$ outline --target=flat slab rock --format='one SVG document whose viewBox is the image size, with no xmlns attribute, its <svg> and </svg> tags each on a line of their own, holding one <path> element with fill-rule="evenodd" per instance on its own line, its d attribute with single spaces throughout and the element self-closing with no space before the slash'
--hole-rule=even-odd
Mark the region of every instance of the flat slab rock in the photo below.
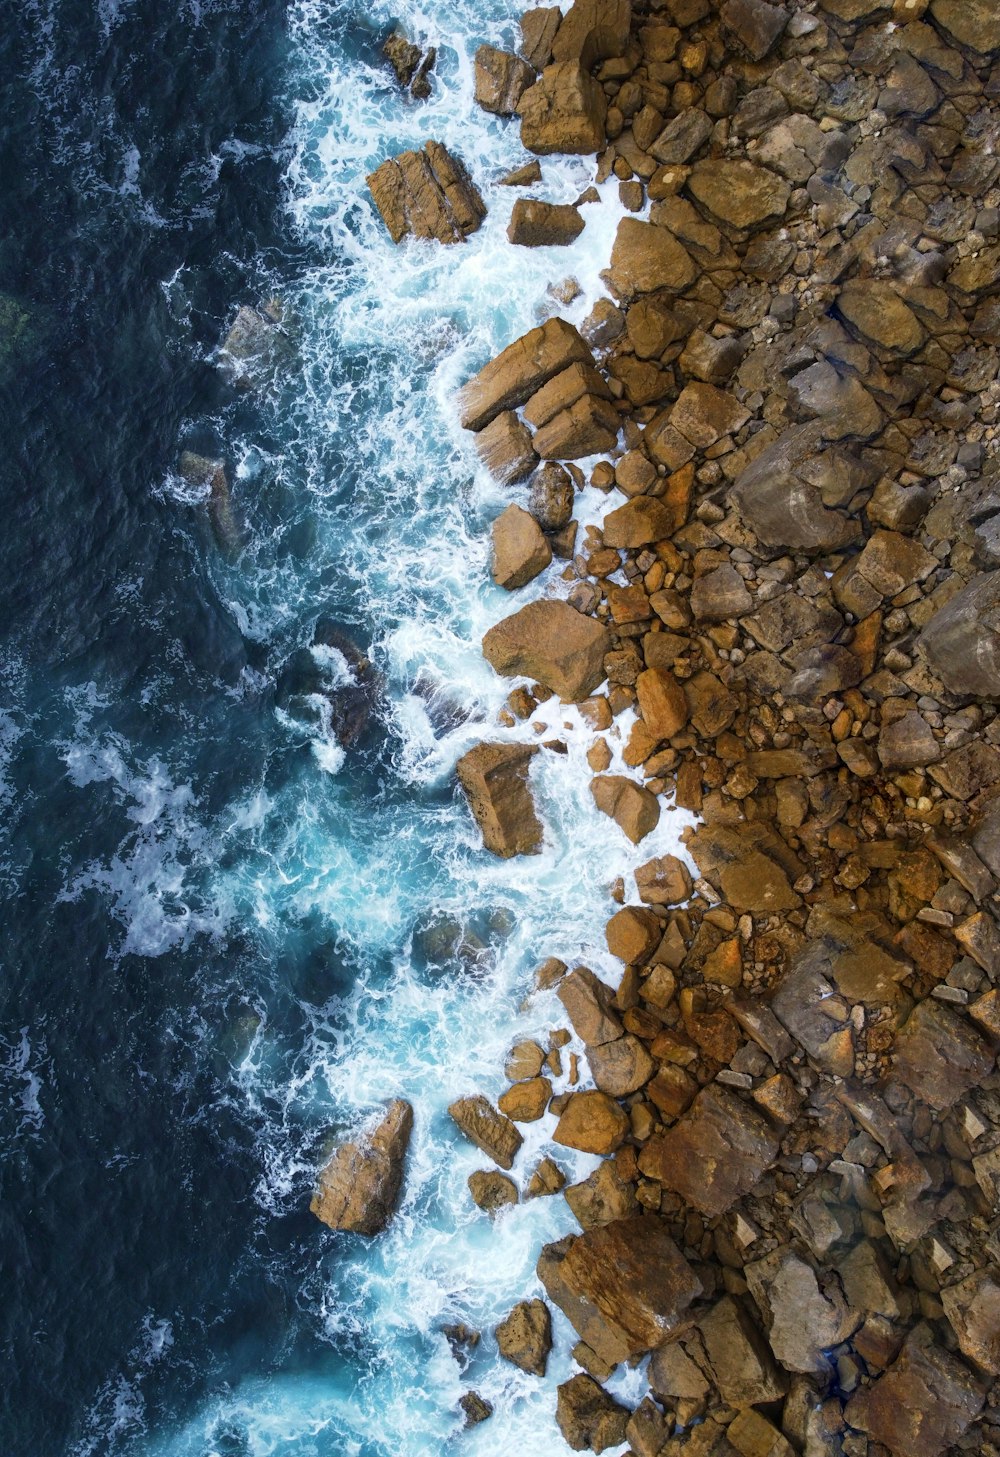
<svg viewBox="0 0 1000 1457">
<path fill-rule="evenodd" d="M 421 152 L 407 151 L 382 163 L 367 179 L 373 199 L 393 241 L 397 243 L 409 234 L 418 238 L 433 239 L 448 244 L 460 242 L 477 230 L 486 214 L 486 207 L 463 163 L 439 143 L 429 140 Z"/>
<path fill-rule="evenodd" d="M 395 1100 L 376 1127 L 360 1137 L 337 1148 L 321 1172 L 310 1206 L 311 1213 L 332 1229 L 374 1236 L 384 1229 L 394 1213 L 402 1185 L 405 1159 L 413 1124 L 413 1108 L 406 1100 Z"/>
<path fill-rule="evenodd" d="M 553 318 L 514 341 L 489 362 L 457 393 L 462 428 L 479 431 L 499 414 L 524 404 L 548 381 L 577 362 L 594 365 L 592 350 L 573 326 L 560 318 Z"/>
<path fill-rule="evenodd" d="M 709 1086 L 701 1091 L 686 1114 L 672 1127 L 653 1136 L 643 1148 L 638 1160 L 641 1172 L 677 1193 L 694 1208 L 711 1218 L 726 1212 L 736 1200 L 751 1191 L 778 1156 L 779 1138 L 762 1114 L 730 1090 L 720 1086 Z"/>
</svg>

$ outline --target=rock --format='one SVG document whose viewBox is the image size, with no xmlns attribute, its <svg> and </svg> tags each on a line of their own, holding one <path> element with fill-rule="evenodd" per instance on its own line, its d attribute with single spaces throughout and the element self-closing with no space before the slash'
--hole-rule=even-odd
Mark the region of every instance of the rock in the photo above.
<svg viewBox="0 0 1000 1457">
<path fill-rule="evenodd" d="M 535 75 L 533 67 L 519 57 L 488 45 L 480 45 L 475 54 L 475 100 L 485 110 L 496 115 L 507 116 L 515 115 L 521 96 L 534 81 Z"/>
<path fill-rule="evenodd" d="M 649 668 L 639 674 L 636 681 L 636 690 L 644 725 L 656 741 L 670 740 L 687 725 L 689 713 L 687 700 L 681 685 L 669 670 L 658 668 Z"/>
<path fill-rule="evenodd" d="M 553 1141 L 563 1146 L 590 1153 L 608 1155 L 621 1145 L 629 1130 L 628 1118 L 616 1102 L 600 1091 L 586 1091 L 571 1094 L 552 1136 Z"/>
<path fill-rule="evenodd" d="M 475 442 L 478 455 L 493 477 L 502 484 L 514 484 L 528 477 L 539 462 L 534 448 L 531 433 L 513 411 L 505 411 L 494 418 L 476 436 Z"/>
<path fill-rule="evenodd" d="M 941 758 L 941 749 L 929 725 L 918 711 L 914 710 L 889 723 L 883 723 L 878 740 L 878 755 L 883 768 L 890 771 L 925 766 Z"/>
<path fill-rule="evenodd" d="M 476 1392 L 469 1390 L 459 1400 L 459 1404 L 465 1416 L 465 1425 L 466 1429 L 479 1424 L 489 1418 L 493 1413 L 493 1406 Z"/>
<path fill-rule="evenodd" d="M 501 1356 L 526 1373 L 545 1376 L 548 1355 L 552 1347 L 551 1320 L 548 1308 L 542 1300 L 534 1299 L 530 1301 L 519 1302 L 496 1328 L 495 1333 Z"/>
<path fill-rule="evenodd" d="M 228 554 L 235 554 L 244 544 L 246 532 L 233 505 L 224 460 L 206 457 L 185 450 L 179 457 L 178 473 L 190 485 L 207 493 L 208 514 L 215 537 L 220 548 Z"/>
<path fill-rule="evenodd" d="M 930 998 L 917 1004 L 895 1039 L 892 1077 L 910 1089 L 915 1096 L 939 1111 L 949 1109 L 970 1089 L 981 1085 L 993 1070 L 995 1058 L 991 1049 L 964 1015 Z"/>
<path fill-rule="evenodd" d="M 834 1285 L 825 1293 L 820 1288 L 812 1267 L 787 1246 L 745 1266 L 745 1276 L 751 1293 L 761 1312 L 774 1355 L 785 1368 L 792 1371 L 824 1373 L 830 1368 L 824 1351 L 846 1339 L 859 1323 Z"/>
<path fill-rule="evenodd" d="M 568 410 L 584 397 L 590 395 L 602 400 L 611 400 L 610 391 L 602 375 L 591 365 L 577 362 L 571 365 L 543 385 L 528 401 L 524 408 L 524 419 L 537 430 Z M 618 423 L 615 418 L 613 424 L 616 432 Z"/>
<path fill-rule="evenodd" d="M 648 1395 L 633 1412 L 626 1429 L 626 1438 L 635 1457 L 657 1457 L 667 1442 L 673 1424 Z"/>
<path fill-rule="evenodd" d="M 644 787 L 624 776 L 600 775 L 591 780 L 591 791 L 598 809 L 616 821 L 629 840 L 636 845 L 657 826 L 660 815 L 660 807 L 656 796 Z"/>
<path fill-rule="evenodd" d="M 666 1400 L 679 1398 L 701 1403 L 708 1394 L 711 1384 L 709 1378 L 702 1369 L 686 1352 L 680 1340 L 662 1345 L 653 1352 L 648 1367 L 648 1378 L 651 1391 L 660 1399 Z"/>
<path fill-rule="evenodd" d="M 688 191 L 718 222 L 740 230 L 755 229 L 782 218 L 787 210 L 791 189 L 787 182 L 769 170 L 745 160 L 709 160 L 696 163 L 686 184 Z"/>
<path fill-rule="evenodd" d="M 463 163 L 435 141 L 428 141 L 421 152 L 406 151 L 383 163 L 366 179 L 373 198 L 394 243 L 408 234 L 449 244 L 459 242 L 478 229 L 487 212 L 485 206 Z"/>
<path fill-rule="evenodd" d="M 670 412 L 669 421 L 671 426 L 698 449 L 708 449 L 722 438 L 739 430 L 750 417 L 749 411 L 724 391 L 704 382 L 687 384 Z"/>
<path fill-rule="evenodd" d="M 685 901 L 690 897 L 692 889 L 691 875 L 684 863 L 676 857 L 670 854 L 647 861 L 634 872 L 637 889 L 641 901 L 647 904 L 660 905 L 673 905 Z"/>
<path fill-rule="evenodd" d="M 383 53 L 395 74 L 401 89 L 410 91 L 416 99 L 424 99 L 430 95 L 430 84 L 427 78 L 436 61 L 436 49 L 432 47 L 425 52 L 409 41 L 401 31 L 395 30 L 383 44 Z"/>
<path fill-rule="evenodd" d="M 774 443 L 764 449 L 740 474 L 733 489 L 733 500 L 748 526 L 765 545 L 809 552 L 837 551 L 858 536 L 857 522 L 838 510 L 827 508 L 815 480 L 815 463 L 822 433 L 814 424 L 787 429 Z"/>
<path fill-rule="evenodd" d="M 619 1446 L 624 1440 L 630 1410 L 615 1402 L 593 1378 L 582 1372 L 557 1387 L 556 1420 L 565 1441 L 574 1450 L 589 1450 L 599 1453 L 610 1447 Z"/>
<path fill-rule="evenodd" d="M 518 1196 L 517 1186 L 508 1176 L 495 1171 L 476 1171 L 468 1177 L 468 1185 L 472 1199 L 479 1208 L 492 1215 L 502 1208 L 517 1204 Z"/>
<path fill-rule="evenodd" d="M 565 1176 L 552 1159 L 544 1158 L 539 1162 L 528 1183 L 527 1194 L 529 1198 L 549 1196 L 558 1193 L 565 1186 Z"/>
<path fill-rule="evenodd" d="M 539 162 L 535 159 L 523 166 L 512 170 L 499 179 L 499 185 L 513 187 L 529 186 L 541 180 L 542 174 Z"/>
<path fill-rule="evenodd" d="M 564 246 L 575 240 L 584 229 L 584 220 L 577 208 L 571 205 L 555 204 L 533 199 L 518 199 L 514 204 L 507 232 L 508 239 L 512 244 L 531 247 L 542 246 Z"/>
<path fill-rule="evenodd" d="M 524 13 L 520 19 L 520 28 L 522 37 L 521 54 L 535 70 L 541 70 L 550 62 L 552 54 L 552 44 L 562 19 L 562 14 L 558 6 L 535 8 Z"/>
<path fill-rule="evenodd" d="M 842 289 L 837 301 L 838 310 L 847 323 L 866 341 L 882 349 L 906 358 L 920 349 L 927 335 L 912 311 L 890 284 L 868 278 L 850 282 Z"/>
<path fill-rule="evenodd" d="M 370 1236 L 380 1233 L 390 1221 L 397 1205 L 402 1184 L 405 1159 L 413 1124 L 413 1109 L 407 1101 L 397 1100 L 390 1104 L 384 1117 L 372 1131 L 337 1148 L 322 1171 L 310 1205 L 310 1211 L 331 1228 Z"/>
<path fill-rule="evenodd" d="M 608 514 L 603 523 L 603 530 L 605 545 L 616 548 L 632 549 L 657 542 L 671 535 L 679 523 L 669 505 L 661 499 L 647 496 L 637 496 Z"/>
<path fill-rule="evenodd" d="M 936 612 L 917 639 L 917 647 L 931 669 L 951 692 L 964 696 L 973 694 L 995 701 L 1000 700 L 1000 570 L 974 576 L 969 583 Z"/>
<path fill-rule="evenodd" d="M 500 1111 L 515 1122 L 533 1122 L 541 1118 L 545 1112 L 552 1094 L 552 1087 L 548 1078 L 539 1076 L 515 1084 L 504 1093 L 497 1102 Z"/>
<path fill-rule="evenodd" d="M 484 847 L 502 858 L 540 852 L 544 829 L 537 817 L 528 780 L 528 766 L 538 746 L 498 743 L 482 743 L 469 750 L 456 764 L 456 774 L 483 835 Z"/>
<path fill-rule="evenodd" d="M 613 915 L 606 925 L 606 940 L 610 953 L 627 964 L 643 965 L 647 961 L 662 939 L 663 927 L 659 918 L 652 912 L 640 906 L 627 906 Z"/>
<path fill-rule="evenodd" d="M 623 1026 L 613 1007 L 615 994 L 611 988 L 597 978 L 588 967 L 578 967 L 559 983 L 557 995 L 569 1017 L 575 1032 L 588 1047 L 606 1043 L 622 1036 Z"/>
<path fill-rule="evenodd" d="M 697 272 L 695 265 L 687 251 L 668 229 L 631 217 L 623 217 L 619 224 L 613 247 L 607 278 L 610 289 L 620 302 L 629 303 L 639 295 L 663 289 L 680 294 L 694 282 Z"/>
<path fill-rule="evenodd" d="M 727 1441 L 741 1457 L 795 1457 L 795 1450 L 781 1432 L 758 1411 L 740 1411 L 726 1430 Z"/>
<path fill-rule="evenodd" d="M 965 1365 L 935 1342 L 930 1327 L 923 1322 L 910 1333 L 897 1359 L 882 1375 L 856 1393 L 848 1403 L 844 1414 L 848 1424 L 886 1446 L 893 1457 L 938 1457 L 956 1444 L 982 1409 L 984 1396 L 980 1385 Z"/>
<path fill-rule="evenodd" d="M 651 144 L 649 148 L 650 155 L 663 165 L 680 166 L 690 161 L 702 147 L 711 135 L 714 125 L 704 111 L 694 108 L 687 108 L 671 119 Z"/>
<path fill-rule="evenodd" d="M 992 0 L 932 0 L 930 12 L 937 24 L 955 41 L 980 54 L 986 54 L 1000 50 L 1000 16 Z"/>
<path fill-rule="evenodd" d="M 602 624 L 583 615 L 563 601 L 543 600 L 530 603 L 489 630 L 483 638 L 483 654 L 501 676 L 525 676 L 538 680 L 566 701 L 579 701 L 593 693 L 605 678 L 604 657 L 610 648 L 610 633 Z"/>
<path fill-rule="evenodd" d="M 537 81 L 522 96 L 516 109 L 521 119 L 521 142 L 526 149 L 541 155 L 556 153 L 589 154 L 602 150 L 605 144 L 605 127 L 607 104 L 602 88 L 576 60 L 567 60 L 546 66 Z"/>
<path fill-rule="evenodd" d="M 509 1170 L 522 1141 L 522 1136 L 514 1123 L 502 1115 L 480 1094 L 456 1100 L 448 1109 L 449 1114 L 466 1137 L 496 1162 L 502 1169 Z"/>
<path fill-rule="evenodd" d="M 290 352 L 288 338 L 277 319 L 264 310 L 259 310 L 245 305 L 240 307 L 221 344 L 218 357 L 220 371 L 233 387 L 241 391 L 249 390 L 263 383 L 270 377 L 283 354 Z"/>
<path fill-rule="evenodd" d="M 639 1153 L 640 1172 L 680 1194 L 692 1207 L 712 1218 L 725 1212 L 739 1198 L 751 1190 L 778 1156 L 779 1142 L 769 1124 L 754 1107 L 723 1086 L 711 1085 L 700 1092 L 689 1110 L 672 1128 L 654 1135 Z"/>
<path fill-rule="evenodd" d="M 565 1199 L 582 1228 L 587 1229 L 638 1214 L 640 1210 L 632 1183 L 624 1181 L 617 1174 L 614 1160 L 606 1159 L 585 1179 L 564 1189 Z M 612 1049 L 620 1043 L 607 1043 L 604 1047 Z M 594 1048 L 587 1056 L 603 1050 Z"/>
<path fill-rule="evenodd" d="M 723 1296 L 699 1321 L 699 1329 L 712 1376 L 724 1401 L 733 1407 L 744 1408 L 776 1401 L 785 1394 L 788 1386 L 787 1377 L 778 1370 L 769 1347 L 743 1307 L 730 1296 Z"/>
<path fill-rule="evenodd" d="M 534 448 L 539 458 L 575 460 L 610 451 L 616 444 L 620 426 L 620 416 L 612 404 L 594 394 L 583 394 L 568 408 L 561 411 L 538 430 L 533 439 Z"/>
<path fill-rule="evenodd" d="M 624 1098 L 646 1084 L 656 1071 L 656 1064 L 640 1040 L 629 1034 L 614 1041 L 589 1048 L 587 1056 L 593 1078 L 598 1089 L 616 1098 Z"/>
<path fill-rule="evenodd" d="M 515 1044 L 507 1055 L 504 1068 L 505 1076 L 512 1082 L 534 1078 L 540 1075 L 545 1059 L 545 1053 L 539 1044 L 529 1039 Z"/>
<path fill-rule="evenodd" d="M 562 19 L 552 45 L 552 56 L 555 61 L 577 61 L 587 70 L 591 70 L 597 62 L 622 56 L 628 46 L 631 17 L 631 0 L 575 0 Z"/>
<path fill-rule="evenodd" d="M 553 1302 L 560 1306 L 582 1339 L 611 1366 L 660 1346 L 680 1322 L 688 1306 L 702 1293 L 701 1283 L 673 1241 L 665 1222 L 658 1215 L 641 1215 L 594 1227 L 577 1237 L 543 1249 L 537 1271 Z"/>
<path fill-rule="evenodd" d="M 788 24 L 788 14 L 781 6 L 768 3 L 764 0 L 725 0 L 721 13 L 725 28 L 752 61 L 759 62 L 770 52 Z"/>
<path fill-rule="evenodd" d="M 530 482 L 529 509 L 544 532 L 557 532 L 567 525 L 572 516 L 574 501 L 574 484 L 566 469 L 553 461 L 546 461 L 534 474 Z"/>
<path fill-rule="evenodd" d="M 557 318 L 552 318 L 514 342 L 480 370 L 458 393 L 461 424 L 466 429 L 479 431 L 501 412 L 523 405 L 546 382 L 577 361 L 593 365 L 593 354 L 573 325 Z"/>
<path fill-rule="evenodd" d="M 878 433 L 884 423 L 883 414 L 869 393 L 857 378 L 824 359 L 797 373 L 789 383 L 789 397 L 802 413 L 820 420 L 823 439 L 837 441 L 850 437 L 866 440 Z"/>
<path fill-rule="evenodd" d="M 993 1377 L 1000 1375 L 1000 1285 L 994 1273 L 986 1268 L 973 1273 L 957 1284 L 949 1286 L 940 1292 L 941 1303 L 954 1330 L 962 1353 L 978 1367 Z"/>
<path fill-rule="evenodd" d="M 746 587 L 744 580 L 732 565 L 724 564 L 697 578 L 693 584 L 690 596 L 691 609 L 696 620 L 722 622 L 741 616 L 752 609 L 753 601 Z"/>
<path fill-rule="evenodd" d="M 495 581 L 506 590 L 516 590 L 535 578 L 549 565 L 552 559 L 552 550 L 533 515 L 512 503 L 495 519 L 492 530 L 493 544 L 492 574 Z"/>
</svg>

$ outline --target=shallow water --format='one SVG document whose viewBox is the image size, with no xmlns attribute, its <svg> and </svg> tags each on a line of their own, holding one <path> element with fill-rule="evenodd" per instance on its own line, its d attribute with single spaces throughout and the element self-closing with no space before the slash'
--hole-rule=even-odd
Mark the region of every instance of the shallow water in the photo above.
<svg viewBox="0 0 1000 1457">
<path fill-rule="evenodd" d="M 514 604 L 561 585 L 557 568 L 511 600 L 488 579 L 488 524 L 509 496 L 484 477 L 454 417 L 453 390 L 490 355 L 555 308 L 547 288 L 572 274 L 583 294 L 561 314 L 578 321 L 594 303 L 619 212 L 612 186 L 571 248 L 515 251 L 504 237 L 515 194 L 494 180 L 523 159 L 515 128 L 473 107 L 471 58 L 479 42 L 514 43 L 509 14 L 494 0 L 390 9 L 376 4 L 15 0 L 18 24 L 3 37 L 5 222 L 0 284 L 27 323 L 0 361 L 5 436 L 0 745 L 1 874 L 6 895 L 1 1031 L 3 1337 L 16 1356 L 0 1412 L 0 1448 L 8 1453 L 422 1457 L 454 1445 L 473 1457 L 519 1441 L 566 1452 L 553 1421 L 554 1385 L 571 1371 L 563 1320 L 545 1383 L 499 1362 L 489 1332 L 515 1300 L 534 1294 L 537 1247 L 573 1227 L 562 1199 L 534 1200 L 491 1222 L 470 1203 L 464 1180 L 483 1161 L 449 1123 L 446 1103 L 466 1091 L 500 1092 L 507 1046 L 561 1024 L 554 998 L 526 998 L 537 962 L 555 954 L 615 977 L 602 938 L 613 878 L 675 845 L 682 815 L 668 813 L 638 852 L 592 806 L 580 717 L 553 701 L 516 734 L 527 741 L 563 734 L 570 752 L 538 754 L 531 775 L 546 834 L 543 855 L 504 863 L 486 855 L 452 777 L 455 759 L 487 733 L 508 689 L 480 659 L 481 633 Z M 306 1212 L 314 1173 L 332 1134 L 358 1126 L 389 1096 L 408 1096 L 417 1112 L 402 1210 L 378 1241 L 331 1235 Z M 367 198 L 364 175 L 385 156 L 433 135 L 466 159 L 491 209 L 484 228 L 462 247 L 390 243 Z M 267 389 L 235 396 L 218 373 L 213 350 L 237 304 L 279 297 L 296 354 Z M 371 658 L 380 684 L 373 724 L 351 748 L 336 743 L 325 694 L 345 678 L 343 655 L 311 646 L 318 620 L 335 621 Z M 401 99 L 378 60 L 378 44 L 394 19 L 440 50 L 429 103 Z M 219 541 L 205 499 L 176 473 L 182 448 L 224 456 L 232 486 L 231 536 Z M 590 180 L 587 160 L 545 162 L 545 197 L 571 201 Z M 440 1327 L 461 1320 L 485 1333 L 468 1370 L 460 1371 Z M 457 1399 L 471 1385 L 496 1406 L 492 1420 L 464 1434 Z M 530 1128 L 514 1173 L 526 1179 L 552 1131 L 552 1118 Z M 431 934 L 446 917 L 476 950 L 463 958 Z M 587 490 L 577 515 L 599 521 L 607 499 Z M 569 1174 L 596 1161 L 556 1151 Z"/>
</svg>

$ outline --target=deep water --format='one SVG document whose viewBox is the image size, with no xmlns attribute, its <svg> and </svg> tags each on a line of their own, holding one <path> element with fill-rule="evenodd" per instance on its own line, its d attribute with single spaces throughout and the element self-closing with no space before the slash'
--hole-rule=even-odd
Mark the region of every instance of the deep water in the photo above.
<svg viewBox="0 0 1000 1457">
<path fill-rule="evenodd" d="M 5 1377 L 0 1395 L 1 1456 L 378 1457 L 564 1448 L 553 1424 L 554 1384 L 570 1370 L 565 1326 L 545 1384 L 501 1365 L 488 1332 L 515 1300 L 534 1293 L 537 1246 L 571 1227 L 563 1200 L 536 1200 L 491 1223 L 470 1204 L 464 1180 L 482 1161 L 446 1118 L 451 1097 L 499 1090 L 509 1042 L 559 1024 L 557 1003 L 527 996 L 535 964 L 554 953 L 614 975 L 601 936 L 614 876 L 676 844 L 677 814 L 636 852 L 592 807 L 577 712 L 546 704 L 540 738 L 563 734 L 569 753 L 541 752 L 532 770 L 547 846 L 531 861 L 490 860 L 453 785 L 454 759 L 487 733 L 508 688 L 480 660 L 480 634 L 511 605 L 488 577 L 488 524 L 506 497 L 484 477 L 453 416 L 452 391 L 491 354 L 554 307 L 546 288 L 572 273 L 583 292 L 563 313 L 578 321 L 593 301 L 619 213 L 612 186 L 570 249 L 512 250 L 504 239 L 513 194 L 491 184 L 522 157 L 514 128 L 473 108 L 471 56 L 479 42 L 513 43 L 513 15 L 497 0 L 388 6 L 297 0 L 8 0 L 0 30 L 0 505 L 0 886 L 0 1246 Z M 312 1178 L 333 1134 L 359 1126 L 390 1095 L 412 1099 L 417 1121 L 402 1210 L 377 1242 L 333 1236 L 307 1213 Z M 368 203 L 363 176 L 385 156 L 434 135 L 468 161 L 492 210 L 483 230 L 461 248 L 391 244 Z M 238 394 L 219 370 L 216 349 L 238 305 L 279 299 L 289 347 L 273 376 Z M 395 19 L 441 50 L 431 101 L 400 98 L 377 53 Z M 352 669 L 331 643 L 348 638 L 371 662 L 362 733 L 345 748 L 335 733 Z M 183 449 L 224 459 L 232 502 L 223 516 L 177 470 Z M 571 201 L 590 180 L 586 161 L 547 162 L 545 196 Z M 485 1332 L 467 1373 L 456 1362 L 440 1327 L 451 1320 Z M 457 1398 L 472 1384 L 497 1407 L 491 1422 L 463 1434 Z M 552 1124 L 531 1128 L 516 1173 L 528 1176 Z M 607 500 L 587 490 L 577 514 L 597 521 Z M 558 583 L 559 564 L 515 601 Z"/>
</svg>

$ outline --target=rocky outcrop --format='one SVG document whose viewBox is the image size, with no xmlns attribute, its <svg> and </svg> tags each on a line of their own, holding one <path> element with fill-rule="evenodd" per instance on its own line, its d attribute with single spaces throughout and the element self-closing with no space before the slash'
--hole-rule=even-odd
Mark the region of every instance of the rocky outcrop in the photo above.
<svg viewBox="0 0 1000 1457">
<path fill-rule="evenodd" d="M 515 341 L 490 362 L 459 391 L 458 400 L 461 423 L 464 429 L 479 431 L 500 413 L 521 406 L 550 379 L 576 362 L 593 364 L 593 353 L 575 328 L 562 320 L 554 318 Z"/>
<path fill-rule="evenodd" d="M 566 701 L 578 701 L 585 698 L 598 687 L 604 676 L 604 656 L 610 645 L 608 630 L 593 619 L 583 616 L 566 602 L 555 600 L 532 602 L 489 630 L 483 638 L 483 654 L 497 672 L 505 676 L 525 676 L 535 678 Z"/>
<path fill-rule="evenodd" d="M 397 1100 L 391 1104 L 378 1125 L 357 1139 L 340 1145 L 334 1152 L 320 1174 L 310 1206 L 311 1213 L 332 1229 L 371 1236 L 384 1230 L 396 1209 L 402 1184 L 406 1156 L 413 1124 L 413 1109 L 407 1101 Z"/>
<path fill-rule="evenodd" d="M 431 93 L 429 76 L 435 65 L 437 52 L 435 47 L 428 47 L 425 51 L 408 40 L 404 33 L 397 29 L 392 32 L 383 45 L 383 53 L 392 70 L 401 89 L 408 92 L 415 99 L 427 99 Z"/>
<path fill-rule="evenodd" d="M 599 152 L 606 142 L 605 125 L 607 106 L 603 90 L 577 60 L 565 60 L 546 66 L 538 79 L 522 96 L 516 109 L 521 120 L 521 141 L 526 149 L 541 155 L 556 153 L 586 154 Z"/>
<path fill-rule="evenodd" d="M 536 746 L 496 742 L 479 744 L 458 760 L 456 774 L 481 831 L 485 848 L 501 858 L 540 852 L 544 829 L 537 817 L 528 779 L 528 764 L 538 751 Z"/>
<path fill-rule="evenodd" d="M 399 243 L 406 235 L 450 244 L 460 242 L 479 228 L 487 212 L 482 198 L 462 162 L 450 154 L 439 142 L 428 141 L 421 152 L 407 151 L 382 163 L 367 179 L 374 202 L 394 242 Z"/>
</svg>

